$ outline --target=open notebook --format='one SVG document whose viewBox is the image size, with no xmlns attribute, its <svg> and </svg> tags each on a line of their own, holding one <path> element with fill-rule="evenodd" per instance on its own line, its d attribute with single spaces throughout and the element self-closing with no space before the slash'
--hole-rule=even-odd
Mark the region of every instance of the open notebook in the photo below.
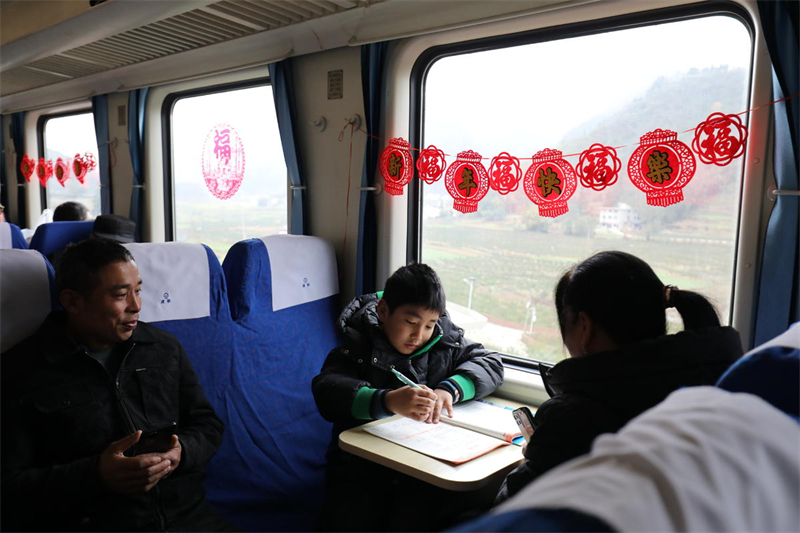
<svg viewBox="0 0 800 533">
<path fill-rule="evenodd" d="M 428 424 L 401 417 L 370 427 L 363 428 L 366 432 L 432 457 L 455 464 L 460 464 L 481 456 L 495 449 L 509 444 L 517 440 L 521 443 L 521 435 L 514 420 L 511 409 L 480 400 L 454 406 L 454 418 L 449 418 L 444 412 L 438 424 Z"/>
</svg>

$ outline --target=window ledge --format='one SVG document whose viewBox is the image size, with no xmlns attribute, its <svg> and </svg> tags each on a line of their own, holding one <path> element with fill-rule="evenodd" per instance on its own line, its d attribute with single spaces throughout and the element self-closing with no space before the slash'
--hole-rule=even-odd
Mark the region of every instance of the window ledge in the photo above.
<svg viewBox="0 0 800 533">
<path fill-rule="evenodd" d="M 541 376 L 537 372 L 527 371 L 505 367 L 505 374 L 504 383 L 494 394 L 500 397 L 538 406 L 550 398 L 544 387 Z"/>
</svg>

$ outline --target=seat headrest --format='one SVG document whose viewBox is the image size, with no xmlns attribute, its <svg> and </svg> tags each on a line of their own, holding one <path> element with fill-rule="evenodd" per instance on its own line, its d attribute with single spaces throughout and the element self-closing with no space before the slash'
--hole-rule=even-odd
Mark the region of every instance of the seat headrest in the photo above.
<svg viewBox="0 0 800 533">
<path fill-rule="evenodd" d="M 30 248 L 37 250 L 47 257 L 54 253 L 63 250 L 68 244 L 82 241 L 88 238 L 92 232 L 94 222 L 90 220 L 88 221 L 63 221 L 46 223 L 39 226 L 31 239 Z"/>
<path fill-rule="evenodd" d="M 336 258 L 332 247 L 326 240 L 316 237 L 292 235 L 275 235 L 261 238 L 267 250 L 271 269 L 272 287 L 272 309 L 275 311 L 318 300 L 337 294 L 339 291 Z"/>
<path fill-rule="evenodd" d="M 0 249 L 9 249 L 13 248 L 12 244 L 11 227 L 10 223 L 2 222 L 0 225 Z"/>
<path fill-rule="evenodd" d="M 145 322 L 156 322 L 200 318 L 210 316 L 210 282 L 209 257 L 203 244 L 167 242 L 165 243 L 133 243 L 124 245 L 133 255 L 143 281 L 142 290 L 142 308 L 138 317 Z"/>
<path fill-rule="evenodd" d="M 8 249 L 0 249 L 0 322 L 0 352 L 4 352 L 35 332 L 51 310 L 51 281 L 54 275 L 52 269 L 42 255 L 34 250 Z"/>
</svg>

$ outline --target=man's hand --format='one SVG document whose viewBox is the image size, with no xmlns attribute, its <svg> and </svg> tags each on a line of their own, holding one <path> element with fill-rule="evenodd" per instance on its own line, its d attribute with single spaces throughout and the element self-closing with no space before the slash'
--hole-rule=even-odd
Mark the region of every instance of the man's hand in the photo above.
<svg viewBox="0 0 800 533">
<path fill-rule="evenodd" d="M 433 392 L 436 394 L 437 398 L 435 405 L 426 422 L 435 424 L 439 422 L 441 411 L 445 409 L 449 417 L 453 418 L 453 397 L 451 393 L 444 389 L 437 389 Z"/>
<path fill-rule="evenodd" d="M 437 400 L 436 394 L 431 390 L 423 385 L 421 388 L 414 388 L 407 386 L 387 392 L 385 398 L 385 402 L 388 409 L 397 414 L 419 421 L 425 421 L 429 417 L 433 410 Z"/>
<path fill-rule="evenodd" d="M 125 451 L 140 440 L 142 432 L 138 430 L 132 434 L 112 443 L 101 453 L 98 464 L 99 477 L 103 485 L 110 491 L 121 494 L 142 493 L 147 492 L 155 486 L 159 481 L 173 470 L 172 460 L 169 454 L 173 449 L 164 454 L 150 453 L 128 458 L 123 455 Z M 178 463 L 180 455 L 180 445 L 178 445 Z M 173 444 L 178 437 L 173 436 Z"/>
<path fill-rule="evenodd" d="M 166 452 L 157 454 L 164 460 L 169 461 L 171 464 L 170 473 L 177 469 L 181 459 L 182 448 L 177 435 L 172 435 L 169 448 Z"/>
</svg>

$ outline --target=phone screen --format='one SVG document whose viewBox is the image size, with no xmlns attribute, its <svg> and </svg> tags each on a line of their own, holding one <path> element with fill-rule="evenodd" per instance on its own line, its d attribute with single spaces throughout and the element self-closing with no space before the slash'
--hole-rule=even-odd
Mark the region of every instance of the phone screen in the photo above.
<svg viewBox="0 0 800 533">
<path fill-rule="evenodd" d="M 514 418 L 526 442 L 529 442 L 534 431 L 533 420 L 533 415 L 527 407 L 522 407 L 513 411 Z"/>
</svg>

